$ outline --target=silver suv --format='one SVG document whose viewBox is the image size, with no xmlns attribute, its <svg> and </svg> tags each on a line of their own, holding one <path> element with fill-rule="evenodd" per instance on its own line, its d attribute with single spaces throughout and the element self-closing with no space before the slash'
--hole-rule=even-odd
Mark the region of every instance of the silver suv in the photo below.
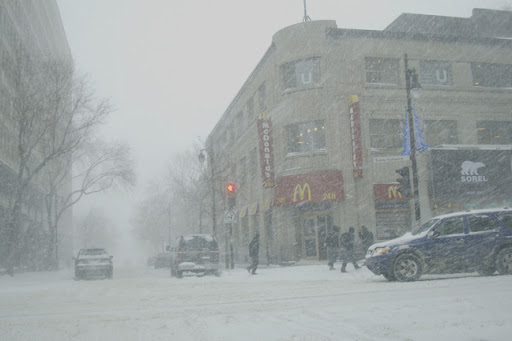
<svg viewBox="0 0 512 341">
<path fill-rule="evenodd" d="M 218 244 L 214 235 L 208 234 L 187 234 L 179 237 L 175 240 L 171 248 L 171 277 L 176 277 L 181 278 L 184 272 L 190 273 L 213 274 L 220 277 L 220 257 Z"/>
</svg>

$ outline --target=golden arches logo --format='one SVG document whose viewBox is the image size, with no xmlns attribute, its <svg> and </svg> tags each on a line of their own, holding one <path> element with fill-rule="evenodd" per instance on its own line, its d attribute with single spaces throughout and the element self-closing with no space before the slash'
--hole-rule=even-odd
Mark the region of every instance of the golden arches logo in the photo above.
<svg viewBox="0 0 512 341">
<path fill-rule="evenodd" d="M 296 185 L 294 191 L 293 202 L 296 202 L 297 200 L 297 193 L 299 193 L 299 197 L 301 201 L 305 199 L 304 198 L 305 191 L 307 188 L 308 194 L 308 200 L 311 201 L 311 192 L 310 187 L 308 183 L 305 183 L 303 187 L 299 184 Z"/>
<path fill-rule="evenodd" d="M 267 120 L 269 119 L 268 114 L 268 112 L 261 112 L 259 115 L 258 119 L 261 120 Z"/>
<path fill-rule="evenodd" d="M 402 198 L 402 194 L 398 191 L 398 187 L 394 186 L 390 186 L 389 188 L 388 186 L 388 197 L 391 198 Z"/>
</svg>

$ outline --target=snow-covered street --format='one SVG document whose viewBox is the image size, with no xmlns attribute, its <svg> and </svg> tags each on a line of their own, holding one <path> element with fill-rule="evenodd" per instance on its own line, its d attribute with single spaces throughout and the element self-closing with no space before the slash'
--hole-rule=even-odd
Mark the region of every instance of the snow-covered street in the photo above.
<svg viewBox="0 0 512 341">
<path fill-rule="evenodd" d="M 252 277 L 242 268 L 226 271 L 219 278 L 211 276 L 200 277 L 170 278 L 167 269 L 133 268 L 116 269 L 113 280 L 91 280 L 75 281 L 71 270 L 64 270 L 57 273 L 47 272 L 18 274 L 14 277 L 0 276 L 0 334 L 2 340 L 431 340 L 509 340 L 512 334 L 512 293 L 510 276 L 481 277 L 476 275 L 424 276 L 420 281 L 411 283 L 392 283 L 372 274 L 366 268 L 356 271 L 349 266 L 348 273 L 342 275 L 339 271 L 329 271 L 326 265 L 314 265 L 261 268 L 258 275 Z"/>
</svg>

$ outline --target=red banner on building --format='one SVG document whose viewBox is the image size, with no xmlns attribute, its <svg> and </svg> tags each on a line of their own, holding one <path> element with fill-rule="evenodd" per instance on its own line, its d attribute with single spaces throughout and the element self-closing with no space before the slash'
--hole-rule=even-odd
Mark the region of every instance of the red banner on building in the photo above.
<svg viewBox="0 0 512 341">
<path fill-rule="evenodd" d="M 352 156 L 353 170 L 354 178 L 363 178 L 362 155 L 361 126 L 360 111 L 358 96 L 350 96 L 350 105 L 349 110 L 350 116 L 351 130 L 352 152 Z"/>
<path fill-rule="evenodd" d="M 399 187 L 400 189 L 400 184 L 374 184 L 374 191 L 375 201 L 379 201 L 402 200 L 410 200 L 410 197 L 403 197 L 401 193 L 397 191 Z"/>
<path fill-rule="evenodd" d="M 271 122 L 269 117 L 267 113 L 261 113 L 257 121 L 258 134 L 259 138 L 259 145 L 261 168 L 263 180 L 263 188 L 273 188 L 275 185 L 274 175 L 273 160 L 273 148 L 271 130 Z"/>
<path fill-rule="evenodd" d="M 274 206 L 282 206 L 315 203 L 344 201 L 343 179 L 341 171 L 323 171 L 321 172 L 293 175 L 277 178 Z"/>
</svg>

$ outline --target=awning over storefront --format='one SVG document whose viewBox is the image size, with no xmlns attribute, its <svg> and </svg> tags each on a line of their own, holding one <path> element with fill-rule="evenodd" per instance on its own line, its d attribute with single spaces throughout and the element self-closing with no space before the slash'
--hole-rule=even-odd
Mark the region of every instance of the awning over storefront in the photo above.
<svg viewBox="0 0 512 341">
<path fill-rule="evenodd" d="M 401 186 L 398 184 L 374 184 L 374 191 L 375 201 L 379 201 L 402 200 L 409 200 L 412 198 L 407 198 L 402 196 L 402 195 L 398 190 Z"/>
<path fill-rule="evenodd" d="M 248 214 L 250 215 L 254 215 L 258 213 L 259 205 L 259 203 L 257 202 L 255 202 L 250 205 Z"/>
<path fill-rule="evenodd" d="M 249 207 L 246 206 L 242 207 L 239 213 L 239 217 L 242 218 L 243 218 L 247 215 L 248 209 L 248 208 Z"/>
<path fill-rule="evenodd" d="M 263 203 L 261 210 L 263 212 L 265 212 L 271 209 L 272 208 L 273 200 L 269 199 L 266 199 Z"/>
<path fill-rule="evenodd" d="M 318 203 L 344 201 L 343 179 L 341 171 L 335 170 L 333 171 L 325 171 L 287 176 L 277 178 L 275 194 L 275 206 L 281 206 Z"/>
</svg>

